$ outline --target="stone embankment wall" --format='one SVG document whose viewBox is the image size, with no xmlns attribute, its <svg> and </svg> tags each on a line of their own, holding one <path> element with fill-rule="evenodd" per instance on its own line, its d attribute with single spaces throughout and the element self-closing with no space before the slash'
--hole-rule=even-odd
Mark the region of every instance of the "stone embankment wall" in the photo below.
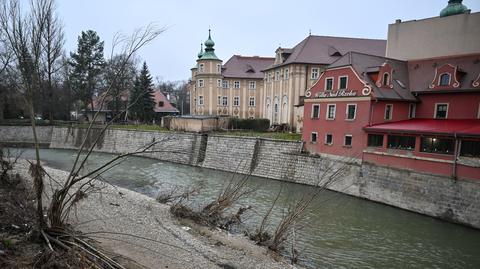
<svg viewBox="0 0 480 269">
<path fill-rule="evenodd" d="M 38 129 L 40 141 L 50 141 L 50 148 L 77 149 L 84 140 L 87 147 L 99 139 L 95 151 L 121 154 L 134 151 L 147 146 L 154 142 L 159 142 L 150 149 L 156 152 L 146 154 L 147 157 L 178 163 L 226 171 L 242 173 L 262 177 L 310 185 L 324 185 L 334 176 L 334 180 L 328 185 L 329 189 L 428 215 L 478 228 L 480 228 L 480 182 L 464 180 L 454 180 L 450 178 L 411 171 L 377 166 L 355 160 L 351 160 L 330 156 L 314 156 L 301 153 L 302 142 L 284 141 L 246 137 L 238 137 L 180 133 L 116 130 L 107 130 L 103 136 L 99 130 L 95 130 L 85 139 L 86 129 L 74 129 L 59 127 L 43 127 Z M 33 142 L 32 130 L 27 127 L 0 126 L 0 142 Z"/>
</svg>

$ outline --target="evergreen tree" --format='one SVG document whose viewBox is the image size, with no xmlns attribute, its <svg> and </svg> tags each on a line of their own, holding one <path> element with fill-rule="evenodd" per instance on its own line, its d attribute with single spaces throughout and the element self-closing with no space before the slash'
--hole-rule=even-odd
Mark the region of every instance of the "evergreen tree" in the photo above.
<svg viewBox="0 0 480 269">
<path fill-rule="evenodd" d="M 92 30 L 85 31 L 87 32 L 82 31 L 81 35 L 78 39 L 78 45 L 76 53 L 71 53 L 71 58 L 69 62 L 72 68 L 70 75 L 70 84 L 77 97 L 83 104 L 83 108 L 87 109 L 89 104 L 91 106 L 91 110 L 93 110 L 93 97 L 99 85 L 103 68 L 105 64 L 104 55 L 104 42 L 99 40 L 100 39 L 96 32 Z"/>
<path fill-rule="evenodd" d="M 146 62 L 145 61 L 139 74 L 136 78 L 134 87 L 130 95 L 130 101 L 131 107 L 129 112 L 131 117 L 136 120 L 143 122 L 151 122 L 154 118 L 155 114 L 154 109 L 155 105 L 154 92 L 152 78 L 149 72 Z"/>
</svg>

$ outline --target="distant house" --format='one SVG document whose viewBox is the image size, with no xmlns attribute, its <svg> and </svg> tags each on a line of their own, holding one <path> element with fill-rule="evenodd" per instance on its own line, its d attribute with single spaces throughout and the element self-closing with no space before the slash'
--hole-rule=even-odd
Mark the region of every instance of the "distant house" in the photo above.
<svg viewBox="0 0 480 269">
<path fill-rule="evenodd" d="M 177 115 L 179 114 L 179 110 L 172 105 L 169 101 L 167 97 L 159 90 L 155 90 L 154 96 L 155 100 L 155 107 L 154 109 L 156 113 L 156 119 L 158 120 L 165 116 L 172 115 Z"/>
<path fill-rule="evenodd" d="M 94 109 L 84 112 L 85 120 L 90 121 L 94 118 L 95 114 L 98 112 L 95 122 L 104 123 L 109 121 L 114 118 L 117 113 L 123 113 L 118 117 L 118 121 L 126 121 L 124 112 L 128 105 L 129 96 L 129 92 L 126 91 L 120 95 L 118 102 L 114 102 L 112 97 L 110 96 L 105 97 L 104 103 L 102 106 L 102 101 L 103 95 L 96 97 L 93 101 Z M 154 95 L 155 105 L 154 110 L 156 114 L 155 119 L 156 121 L 160 121 L 162 117 L 169 115 L 176 115 L 180 112 L 172 105 L 164 94 L 159 91 L 161 90 L 155 90 Z"/>
</svg>

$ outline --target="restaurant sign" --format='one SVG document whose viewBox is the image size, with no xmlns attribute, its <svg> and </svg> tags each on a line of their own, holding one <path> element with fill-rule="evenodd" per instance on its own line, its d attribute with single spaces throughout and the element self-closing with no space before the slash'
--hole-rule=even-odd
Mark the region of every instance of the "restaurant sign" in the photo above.
<svg viewBox="0 0 480 269">
<path fill-rule="evenodd" d="M 357 95 L 357 92 L 353 90 L 349 90 L 343 89 L 344 90 L 329 91 L 325 91 L 316 93 L 315 96 L 317 98 L 325 98 L 344 97 L 353 97 Z"/>
</svg>

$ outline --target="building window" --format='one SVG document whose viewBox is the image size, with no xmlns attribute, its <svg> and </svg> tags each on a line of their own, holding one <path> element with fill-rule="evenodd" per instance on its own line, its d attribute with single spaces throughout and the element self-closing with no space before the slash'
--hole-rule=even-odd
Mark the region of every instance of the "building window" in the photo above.
<svg viewBox="0 0 480 269">
<path fill-rule="evenodd" d="M 198 87 L 204 87 L 204 80 L 203 79 L 199 79 L 198 82 Z"/>
<path fill-rule="evenodd" d="M 451 77 L 450 74 L 446 73 L 443 74 L 442 73 L 439 79 L 439 86 L 446 86 L 450 85 L 450 81 Z"/>
<path fill-rule="evenodd" d="M 233 99 L 233 106 L 239 106 L 240 104 L 240 97 L 239 96 L 235 96 Z"/>
<path fill-rule="evenodd" d="M 239 87 L 240 89 L 240 81 L 234 81 L 234 88 L 238 89 Z"/>
<path fill-rule="evenodd" d="M 200 64 L 199 65 L 199 73 L 203 73 L 204 71 L 204 64 L 202 63 Z"/>
<path fill-rule="evenodd" d="M 202 96 L 198 96 L 198 105 L 204 105 L 204 97 Z"/>
<path fill-rule="evenodd" d="M 317 132 L 312 132 L 311 135 L 311 143 L 317 143 L 317 139 L 318 135 Z"/>
<path fill-rule="evenodd" d="M 222 105 L 222 97 L 221 96 L 217 96 L 217 105 L 220 106 Z"/>
<path fill-rule="evenodd" d="M 327 108 L 326 119 L 331 120 L 335 119 L 336 105 L 334 104 L 328 104 Z"/>
<path fill-rule="evenodd" d="M 333 78 L 326 78 L 325 83 L 325 90 L 329 91 L 333 89 Z"/>
<path fill-rule="evenodd" d="M 249 97 L 249 105 L 250 107 L 254 107 L 255 105 L 255 97 Z"/>
<path fill-rule="evenodd" d="M 415 146 L 415 137 L 413 136 L 405 136 L 389 135 L 388 138 L 388 148 L 394 149 L 409 150 L 414 150 Z"/>
<path fill-rule="evenodd" d="M 368 134 L 368 147 L 383 147 L 383 139 L 384 139 L 383 135 L 375 134 Z"/>
<path fill-rule="evenodd" d="M 275 81 L 278 81 L 280 78 L 279 79 L 280 75 L 280 71 L 275 71 L 275 78 L 274 76 Z"/>
<path fill-rule="evenodd" d="M 217 73 L 221 73 L 221 65 L 219 64 L 215 65 L 217 66 Z"/>
<path fill-rule="evenodd" d="M 384 73 L 383 76 L 382 81 L 382 85 L 387 86 L 390 84 L 390 77 L 388 73 Z"/>
<path fill-rule="evenodd" d="M 316 119 L 318 119 L 320 115 L 320 105 L 318 104 L 314 104 L 313 103 L 312 108 L 311 118 Z"/>
<path fill-rule="evenodd" d="M 223 96 L 222 99 L 222 106 L 228 106 L 228 97 L 227 96 Z"/>
<path fill-rule="evenodd" d="M 416 110 L 416 104 L 410 104 L 409 107 L 409 116 L 408 114 L 409 119 L 415 118 Z"/>
<path fill-rule="evenodd" d="M 339 89 L 347 89 L 348 79 L 348 77 L 346 76 L 342 76 L 340 77 L 339 78 Z"/>
<path fill-rule="evenodd" d="M 393 104 L 387 104 L 385 108 L 385 112 L 384 119 L 387 120 L 391 120 L 392 118 L 393 108 Z"/>
<path fill-rule="evenodd" d="M 217 87 L 220 87 L 218 88 L 222 87 L 222 81 L 223 80 L 219 79 L 217 81 Z"/>
<path fill-rule="evenodd" d="M 228 89 L 229 87 L 229 81 L 227 80 L 223 80 L 222 82 L 222 86 L 224 89 Z"/>
<path fill-rule="evenodd" d="M 164 101 L 159 101 L 158 104 L 159 107 L 163 107 L 164 105 Z"/>
<path fill-rule="evenodd" d="M 435 107 L 435 118 L 438 119 L 446 119 L 448 115 L 448 104 L 436 104 Z"/>
<path fill-rule="evenodd" d="M 351 147 L 352 145 L 352 135 L 345 135 L 344 140 L 344 146 L 347 147 Z"/>
<path fill-rule="evenodd" d="M 289 79 L 289 69 L 287 68 L 285 69 L 284 70 L 284 79 L 287 80 Z"/>
<path fill-rule="evenodd" d="M 420 151 L 422 152 L 435 153 L 444 154 L 448 154 L 452 155 L 454 151 L 454 141 L 455 140 L 446 138 L 426 137 L 422 137 L 421 140 L 421 146 Z"/>
<path fill-rule="evenodd" d="M 249 89 L 253 90 L 256 89 L 256 82 L 254 81 L 250 81 L 249 84 Z"/>
<path fill-rule="evenodd" d="M 334 144 L 333 143 L 333 135 L 331 134 L 326 134 L 325 137 L 325 144 L 330 145 Z"/>
<path fill-rule="evenodd" d="M 356 109 L 357 105 L 355 104 L 347 104 L 346 111 L 346 119 L 349 120 L 354 120 L 356 117 Z"/>
<path fill-rule="evenodd" d="M 319 75 L 319 69 L 317 68 L 312 68 L 311 71 L 311 79 L 318 79 Z"/>
<path fill-rule="evenodd" d="M 480 156 L 480 141 L 468 140 L 462 140 L 461 142 L 461 146 L 460 155 L 466 157 L 472 157 L 479 158 Z"/>
<path fill-rule="evenodd" d="M 267 82 L 271 82 L 272 74 L 269 72 L 267 76 Z"/>
</svg>

